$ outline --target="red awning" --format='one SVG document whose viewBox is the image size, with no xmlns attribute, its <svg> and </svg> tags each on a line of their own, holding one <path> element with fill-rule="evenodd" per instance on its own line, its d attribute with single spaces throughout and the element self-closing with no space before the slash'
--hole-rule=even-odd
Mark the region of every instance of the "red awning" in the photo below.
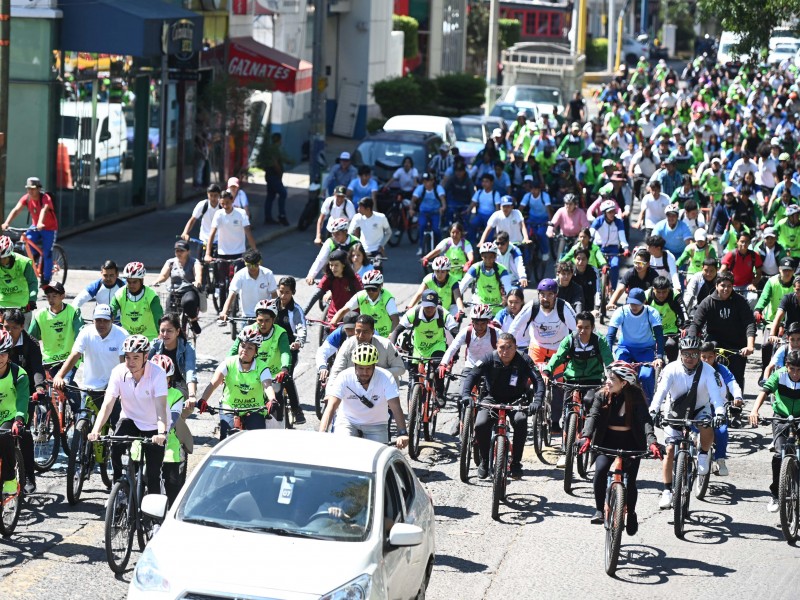
<svg viewBox="0 0 800 600">
<path fill-rule="evenodd" d="M 261 44 L 250 38 L 233 38 L 229 40 L 228 59 L 228 73 L 243 83 L 266 82 L 269 90 L 290 93 L 299 93 L 309 91 L 312 85 L 312 65 L 307 61 L 299 59 L 275 49 Z"/>
</svg>

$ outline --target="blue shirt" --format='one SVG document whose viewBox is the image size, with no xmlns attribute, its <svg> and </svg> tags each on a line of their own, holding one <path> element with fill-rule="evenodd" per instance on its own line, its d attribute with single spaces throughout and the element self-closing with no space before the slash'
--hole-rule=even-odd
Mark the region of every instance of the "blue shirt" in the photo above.
<svg viewBox="0 0 800 600">
<path fill-rule="evenodd" d="M 507 195 L 509 189 L 511 185 L 511 181 L 509 175 L 504 171 L 500 176 L 494 175 L 494 189 L 501 195 Z"/>
<path fill-rule="evenodd" d="M 789 350 L 788 344 L 783 344 L 774 354 L 771 362 L 775 364 L 776 368 L 781 368 L 785 366 L 785 360 Z"/>
<path fill-rule="evenodd" d="M 691 240 L 693 235 L 688 226 L 683 220 L 678 220 L 675 229 L 670 229 L 667 220 L 665 219 L 656 224 L 651 235 L 658 235 L 665 239 L 665 247 L 676 256 L 680 256 L 683 252 L 687 244 L 686 240 Z"/>
<path fill-rule="evenodd" d="M 445 196 L 445 192 L 441 185 L 436 185 L 432 190 L 426 190 L 423 184 L 419 184 L 413 191 L 412 196 L 420 199 L 420 203 L 418 209 L 421 212 L 437 212 L 441 206 L 441 202 L 439 198 Z"/>
<path fill-rule="evenodd" d="M 327 176 L 323 187 L 324 187 L 328 195 L 332 195 L 335 187 L 340 185 L 347 186 L 355 179 L 357 178 L 357 168 L 351 164 L 347 170 L 343 169 L 340 163 L 336 163 Z"/>
<path fill-rule="evenodd" d="M 360 199 L 370 197 L 373 191 L 378 192 L 378 184 L 372 177 L 365 186 L 361 184 L 360 178 L 356 177 L 349 184 L 347 189 L 353 192 L 352 202 L 356 205 Z"/>
<path fill-rule="evenodd" d="M 477 203 L 477 213 L 484 215 L 490 215 L 494 213 L 496 209 L 496 204 L 499 204 L 501 195 L 495 190 L 488 192 L 482 189 L 476 191 L 472 198 L 472 201 Z"/>
<path fill-rule="evenodd" d="M 608 339 L 609 345 L 613 346 L 616 336 L 618 345 L 636 349 L 653 348 L 656 344 L 656 338 L 654 328 L 662 326 L 661 315 L 651 306 L 644 306 L 644 310 L 637 316 L 632 313 L 629 304 L 615 310 L 609 323 Z"/>
<path fill-rule="evenodd" d="M 551 200 L 547 192 L 540 192 L 540 195 L 535 199 L 529 191 L 523 196 L 520 206 L 529 206 L 529 213 L 528 220 L 534 222 L 548 221 L 549 217 L 549 214 L 546 207 L 551 204 Z"/>
</svg>

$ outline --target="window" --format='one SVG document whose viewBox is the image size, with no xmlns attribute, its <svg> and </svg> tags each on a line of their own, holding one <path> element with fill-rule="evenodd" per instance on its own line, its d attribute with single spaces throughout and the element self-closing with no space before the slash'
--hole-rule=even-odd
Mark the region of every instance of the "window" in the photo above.
<svg viewBox="0 0 800 600">
<path fill-rule="evenodd" d="M 386 471 L 386 479 L 384 487 L 384 533 L 387 540 L 393 525 L 399 522 L 403 522 L 402 502 L 396 479 L 393 471 L 391 468 Z"/>
<path fill-rule="evenodd" d="M 560 37 L 562 28 L 561 19 L 562 15 L 559 13 L 551 13 L 550 32 L 550 36 Z"/>
<path fill-rule="evenodd" d="M 399 460 L 394 463 L 394 468 L 397 474 L 401 490 L 402 496 L 404 500 L 407 512 L 413 501 L 415 496 L 415 486 L 413 476 L 410 472 L 408 466 L 402 461 Z"/>
<path fill-rule="evenodd" d="M 540 12 L 538 15 L 537 32 L 536 34 L 543 37 L 548 35 L 549 20 L 552 13 L 546 12 Z"/>
<path fill-rule="evenodd" d="M 532 11 L 527 13 L 525 23 L 525 30 L 527 34 L 534 35 L 536 34 L 536 21 L 537 13 Z"/>
</svg>

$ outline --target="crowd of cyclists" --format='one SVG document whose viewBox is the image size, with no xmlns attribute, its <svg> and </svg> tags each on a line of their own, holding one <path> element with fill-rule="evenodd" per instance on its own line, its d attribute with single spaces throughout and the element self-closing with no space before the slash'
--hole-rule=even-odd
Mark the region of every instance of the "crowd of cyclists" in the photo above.
<svg viewBox="0 0 800 600">
<path fill-rule="evenodd" d="M 148 491 L 177 498 L 191 447 L 184 424 L 194 411 L 219 413 L 219 439 L 241 430 L 304 424 L 306 420 L 293 378 L 301 352 L 309 352 L 312 328 L 322 331 L 314 356 L 319 430 L 394 443 L 400 448 L 415 444 L 421 422 L 411 405 L 413 384 L 430 376 L 433 416 L 454 401 L 459 431 L 467 414 L 474 410 L 477 478 L 491 476 L 491 442 L 498 415 L 477 403 L 484 398 L 515 405 L 510 475 L 523 477 L 523 451 L 532 417 L 559 440 L 557 468 L 567 468 L 571 447 L 581 456 L 596 446 L 646 452 L 663 461 L 662 510 L 673 506 L 674 444 L 682 432 L 665 423 L 660 445 L 656 433 L 663 416 L 700 421 L 697 474 L 727 476 L 728 427 L 758 425 L 761 406 L 770 397 L 775 416 L 800 418 L 800 178 L 800 120 L 795 66 L 721 68 L 700 56 L 679 75 L 662 62 L 624 69 L 598 93 L 599 116 L 586 120 L 586 104 L 577 93 L 557 120 L 528 120 L 523 110 L 506 132 L 498 128 L 471 164 L 448 146 L 420 173 L 409 157 L 384 186 L 377 183 L 366 166 L 356 170 L 345 152 L 329 177 L 314 240 L 320 249 L 303 280 L 274 276 L 255 247 L 247 211 L 236 206 L 236 194 L 213 185 L 195 209 L 153 285 L 146 285 L 144 264 L 103 262 L 99 278 L 67 305 L 62 284 L 45 282 L 46 307 L 36 308 L 39 284 L 9 238 L 0 236 L 0 306 L 5 310 L 0 338 L 0 428 L 14 434 L 0 437 L 3 494 L 36 493 L 34 456 L 40 407 L 58 390 L 65 391 L 74 415 L 86 410 L 88 395 L 102 395 L 89 439 L 101 442 L 110 422 L 116 435 L 147 437 Z M 218 311 L 220 323 L 235 317 L 247 320 L 205 389 L 199 390 L 195 348 L 186 335 L 202 333 L 198 318 L 209 292 L 209 274 L 218 260 L 231 261 L 230 292 Z M 401 202 L 421 235 L 431 228 L 435 241 L 416 252 L 426 273 L 408 305 L 402 308 L 385 280 L 381 262 L 396 231 L 382 211 L 387 202 Z M 774 422 L 769 511 L 777 512 L 781 453 L 790 432 L 786 423 Z M 745 370 L 759 338 L 762 393 L 743 419 Z M 611 457 L 595 455 L 593 522 L 602 523 Z M 626 459 L 628 534 L 638 530 L 636 481 L 640 458 Z M 565 429 L 574 389 L 581 395 L 581 430 L 570 440 Z M 13 465 L 16 437 L 24 456 L 26 481 L 17 481 Z M 156 286 L 168 283 L 176 312 L 165 312 Z M 111 444 L 113 478 L 122 477 L 122 449 Z M 295 300 L 298 284 L 317 288 L 304 308 Z M 92 319 L 82 319 L 80 306 L 95 299 Z M 83 371 L 82 386 L 73 384 L 79 361 Z M 408 385 L 408 400 L 400 400 L 401 383 Z M 199 223 L 199 240 L 190 237 Z"/>
</svg>

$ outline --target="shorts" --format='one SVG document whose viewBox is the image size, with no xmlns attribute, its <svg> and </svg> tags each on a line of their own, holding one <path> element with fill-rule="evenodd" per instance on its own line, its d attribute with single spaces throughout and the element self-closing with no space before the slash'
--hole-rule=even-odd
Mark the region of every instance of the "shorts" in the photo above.
<svg viewBox="0 0 800 600">
<path fill-rule="evenodd" d="M 668 445 L 674 442 L 674 440 L 679 439 L 682 435 L 682 431 L 665 424 L 664 429 L 665 439 L 664 444 Z M 692 419 L 699 420 L 713 417 L 713 411 L 711 406 L 706 406 Z M 692 431 L 696 433 L 699 431 L 696 426 L 692 426 Z"/>
</svg>

